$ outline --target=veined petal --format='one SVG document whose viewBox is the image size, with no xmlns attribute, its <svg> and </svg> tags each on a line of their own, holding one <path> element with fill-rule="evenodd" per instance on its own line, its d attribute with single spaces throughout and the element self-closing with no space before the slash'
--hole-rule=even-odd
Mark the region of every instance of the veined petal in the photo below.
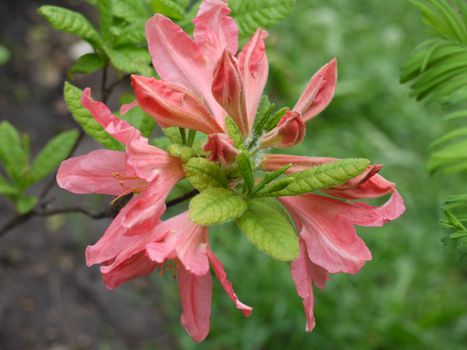
<svg viewBox="0 0 467 350">
<path fill-rule="evenodd" d="M 225 114 L 212 95 L 211 91 L 212 73 L 214 64 L 207 58 L 202 47 L 197 43 L 177 25 L 173 23 L 170 19 L 158 14 L 153 17 L 146 22 L 145 28 L 149 51 L 151 55 L 154 67 L 162 79 L 168 81 L 178 84 L 192 91 L 202 97 L 210 109 L 219 124 L 223 127 L 223 119 Z"/>
<path fill-rule="evenodd" d="M 119 195 L 125 192 L 121 182 L 116 179 L 113 175 L 116 173 L 123 173 L 126 169 L 126 157 L 124 152 L 105 150 L 96 150 L 85 155 L 71 158 L 62 162 L 57 173 L 57 182 L 60 187 L 68 191 L 79 194 L 96 193 L 114 195 Z"/>
<path fill-rule="evenodd" d="M 237 65 L 237 60 L 230 51 L 225 50 L 219 61 L 214 72 L 214 77 L 212 87 L 212 92 L 217 101 L 224 109 L 231 118 L 235 121 L 243 136 L 247 136 L 249 133 L 249 122 L 247 117 L 246 100 L 245 92 L 243 88 L 243 79 Z"/>
<path fill-rule="evenodd" d="M 196 342 L 200 342 L 205 339 L 209 332 L 212 294 L 212 278 L 210 272 L 201 276 L 197 276 L 191 273 L 180 264 L 177 271 L 179 283 L 179 289 L 182 305 L 181 325 L 185 328 L 188 333 Z"/>
<path fill-rule="evenodd" d="M 219 124 L 211 113 L 199 98 L 181 86 L 176 84 L 147 77 L 132 75 L 132 83 L 139 106 L 152 117 L 153 117 L 160 126 L 164 128 L 175 126 L 197 130 L 209 134 L 219 132 L 223 132 L 223 128 Z"/>
<path fill-rule="evenodd" d="M 127 122 L 116 117 L 107 106 L 103 103 L 92 99 L 90 87 L 83 90 L 81 101 L 82 105 L 92 114 L 95 119 L 112 137 L 126 145 L 132 141 L 142 137 L 139 131 Z"/>
<path fill-rule="evenodd" d="M 291 275 L 295 285 L 298 294 L 302 299 L 306 317 L 306 331 L 311 332 L 315 326 L 314 309 L 314 305 L 313 284 L 317 285 L 320 288 L 324 288 L 325 283 L 328 278 L 327 271 L 317 265 L 314 264 L 309 260 L 306 245 L 303 239 L 300 239 L 300 250 L 299 257 L 291 263 Z"/>
<path fill-rule="evenodd" d="M 209 248 L 207 252 L 209 259 L 210 264 L 213 268 L 217 278 L 221 284 L 225 291 L 234 303 L 237 309 L 241 310 L 245 317 L 249 317 L 253 309 L 249 306 L 242 303 L 238 298 L 232 286 L 231 282 L 227 279 L 227 275 L 222 264 L 218 258 L 214 254 Z"/>
<path fill-rule="evenodd" d="M 138 104 L 136 100 L 133 100 L 135 101 L 125 104 L 121 105 L 120 110 L 120 114 L 123 115 L 124 115 L 134 108 L 138 106 Z"/>
<path fill-rule="evenodd" d="M 279 199 L 290 212 L 297 226 L 300 235 L 306 243 L 309 258 L 313 263 L 322 267 L 331 273 L 344 272 L 354 274 L 358 272 L 367 260 L 371 260 L 371 254 L 365 244 L 356 234 L 352 222 L 346 215 L 355 217 L 362 214 L 361 208 L 356 209 L 350 204 L 329 198 L 313 194 L 309 194 L 293 197 L 280 197 Z"/>
<path fill-rule="evenodd" d="M 122 263 L 112 269 L 106 269 L 106 265 L 101 268 L 103 281 L 108 289 L 113 289 L 117 287 L 121 284 L 136 277 L 148 275 L 159 265 L 149 259 L 144 255 L 144 251 L 139 253 L 126 260 Z"/>
<path fill-rule="evenodd" d="M 267 36 L 267 32 L 259 28 L 254 35 L 243 49 L 238 55 L 239 65 L 239 69 L 243 76 L 243 83 L 245 94 L 249 127 L 250 131 L 253 126 L 255 117 L 268 76 L 268 63 L 264 41 Z"/>
<path fill-rule="evenodd" d="M 240 152 L 233 146 L 233 142 L 227 134 L 221 133 L 217 133 L 209 135 L 208 139 L 204 146 L 203 145 L 203 150 L 210 153 L 209 159 L 212 161 L 219 161 L 225 166 L 227 166 L 233 162 Z"/>
<path fill-rule="evenodd" d="M 146 139 L 141 138 L 132 142 L 128 145 L 126 150 L 127 154 L 127 163 L 138 177 L 142 178 L 149 182 L 153 181 L 156 176 L 162 171 L 170 167 L 179 167 L 180 173 L 182 170 L 182 164 L 180 160 L 171 156 L 166 152 L 154 146 L 150 145 Z"/>
<path fill-rule="evenodd" d="M 211 62 L 211 64 L 215 64 L 227 47 L 234 55 L 237 51 L 238 47 L 238 28 L 234 20 L 229 15 L 231 11 L 224 0 L 204 0 L 201 5 L 197 16 L 193 21 L 195 26 L 193 34 L 196 42 L 203 48 L 206 56 Z"/>
<path fill-rule="evenodd" d="M 323 111 L 329 104 L 334 96 L 337 80 L 337 63 L 336 59 L 333 59 L 321 68 L 311 79 L 298 101 L 293 110 L 301 113 L 305 122 L 311 119 Z"/>
</svg>

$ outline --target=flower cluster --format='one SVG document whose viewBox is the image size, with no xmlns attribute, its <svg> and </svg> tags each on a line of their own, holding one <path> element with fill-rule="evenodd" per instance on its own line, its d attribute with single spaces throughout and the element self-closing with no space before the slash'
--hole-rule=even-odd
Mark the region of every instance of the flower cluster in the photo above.
<svg viewBox="0 0 467 350">
<path fill-rule="evenodd" d="M 268 74 L 268 62 L 265 49 L 266 32 L 259 28 L 242 50 L 238 52 L 238 29 L 224 0 L 204 0 L 194 21 L 193 38 L 166 17 L 157 14 L 146 23 L 146 34 L 153 65 L 159 77 L 131 76 L 136 101 L 121 108 L 123 113 L 134 107 L 140 107 L 163 128 L 176 127 L 207 135 L 200 148 L 185 139 L 163 150 L 154 146 L 128 123 L 114 115 L 103 103 L 93 100 L 89 88 L 84 91 L 81 102 L 105 131 L 125 146 L 125 151 L 99 150 L 63 161 L 56 179 L 62 188 L 75 193 L 97 193 L 131 198 L 114 219 L 100 240 L 86 250 L 87 265 L 100 264 L 104 282 L 109 289 L 135 277 L 149 274 L 156 268 L 165 269 L 170 265 L 176 272 L 182 305 L 181 323 L 195 341 L 202 341 L 209 332 L 212 283 L 210 267 L 237 308 L 247 317 L 253 309 L 239 301 L 220 262 L 211 249 L 208 237 L 208 226 L 234 220 L 254 245 L 274 258 L 291 262 L 291 274 L 304 306 L 307 321 L 306 330 L 311 331 L 315 324 L 313 314 L 313 285 L 323 288 L 330 273 L 357 273 L 372 256 L 363 241 L 356 235 L 354 226 L 380 226 L 400 216 L 404 210 L 404 204 L 394 185 L 378 174 L 381 168 L 363 159 L 316 158 L 266 153 L 269 148 L 288 148 L 301 142 L 305 138 L 306 123 L 326 108 L 334 94 L 337 77 L 337 63 L 333 59 L 313 76 L 294 108 L 275 111 L 262 97 Z M 165 201 L 173 188 L 184 177 L 200 192 L 191 200 L 189 210 L 166 220 L 161 219 L 166 207 Z M 377 198 L 390 194 L 386 204 L 375 206 L 356 200 Z"/>
</svg>

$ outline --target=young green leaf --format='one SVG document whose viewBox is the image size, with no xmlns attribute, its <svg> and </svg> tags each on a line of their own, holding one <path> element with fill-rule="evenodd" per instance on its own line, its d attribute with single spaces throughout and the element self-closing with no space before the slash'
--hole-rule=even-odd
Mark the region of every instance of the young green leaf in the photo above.
<svg viewBox="0 0 467 350">
<path fill-rule="evenodd" d="M 55 30 L 58 30 L 73 34 L 87 41 L 96 48 L 102 48 L 102 39 L 87 19 L 82 14 L 61 7 L 45 5 L 39 8 L 38 13 L 48 21 Z"/>
<path fill-rule="evenodd" d="M 112 11 L 114 16 L 124 20 L 129 23 L 133 23 L 139 21 L 145 21 L 153 14 L 146 5 L 145 1 L 137 0 L 112 0 Z"/>
<path fill-rule="evenodd" d="M 149 55 L 146 49 L 134 48 L 129 47 L 123 48 L 114 49 L 104 45 L 104 50 L 109 58 L 112 65 L 118 70 L 128 73 L 133 73 L 140 74 L 146 76 L 153 76 L 155 71 L 149 66 L 151 60 Z"/>
<path fill-rule="evenodd" d="M 110 136 L 97 122 L 88 111 L 81 104 L 80 99 L 83 91 L 68 82 L 65 82 L 64 89 L 64 95 L 67 106 L 74 119 L 80 124 L 85 132 L 106 148 L 119 150 L 122 148 L 121 144 Z"/>
<path fill-rule="evenodd" d="M 178 158 L 179 158 L 184 162 L 186 162 L 190 160 L 190 159 L 193 155 L 193 148 L 178 144 L 172 144 L 167 147 L 167 149 L 168 153 L 172 156 Z"/>
<path fill-rule="evenodd" d="M 184 9 L 177 1 L 171 0 L 151 0 L 150 2 L 151 8 L 154 13 L 159 13 L 175 20 L 180 20 L 184 18 L 185 14 Z"/>
<path fill-rule="evenodd" d="M 184 166 L 185 173 L 187 178 L 193 186 L 195 188 L 200 191 L 203 191 L 209 188 L 218 187 L 227 187 L 227 180 L 224 173 L 223 173 L 218 164 L 215 163 L 204 158 L 191 158 Z"/>
<path fill-rule="evenodd" d="M 252 193 L 252 195 L 261 191 L 265 186 L 285 173 L 291 166 L 291 164 L 289 164 L 273 172 L 266 172 L 263 178 L 258 185 L 256 185 Z"/>
<path fill-rule="evenodd" d="M 267 186 L 261 192 L 257 193 L 257 197 L 278 196 L 293 196 L 307 193 L 340 185 L 359 175 L 366 170 L 370 163 L 367 159 L 352 158 L 342 159 L 310 168 L 300 172 L 295 173 L 287 177 L 271 183 Z"/>
<path fill-rule="evenodd" d="M 190 220 L 199 225 L 210 225 L 226 223 L 240 217 L 245 212 L 247 205 L 244 199 L 234 192 L 223 188 L 209 188 L 197 195 L 190 201 L 189 208 L 189 214 Z"/>
<path fill-rule="evenodd" d="M 76 130 L 69 130 L 59 134 L 50 140 L 33 161 L 31 174 L 32 172 L 31 184 L 38 182 L 58 167 L 61 161 L 68 157 L 79 136 L 79 132 Z"/>
<path fill-rule="evenodd" d="M 254 174 L 251 157 L 247 151 L 241 151 L 239 155 L 237 156 L 236 161 L 237 164 L 240 172 L 244 180 L 245 185 L 248 193 L 252 191 L 254 183 Z"/>
<path fill-rule="evenodd" d="M 29 168 L 28 151 L 24 148 L 22 139 L 18 131 L 7 121 L 0 122 L 0 161 L 3 163 L 5 170 L 12 180 L 17 184 L 22 184 L 26 175 L 28 174 Z"/>
<path fill-rule="evenodd" d="M 229 5 L 232 10 L 232 15 L 235 19 L 239 27 L 241 35 L 243 37 L 248 36 L 254 33 L 258 27 L 270 27 L 284 18 L 291 12 L 295 4 L 295 0 L 228 0 Z"/>
<path fill-rule="evenodd" d="M 107 42 L 111 40 L 111 32 L 110 30 L 113 24 L 112 5 L 112 0 L 98 0 L 97 3 L 98 11 L 99 9 L 100 28 L 102 35 Z"/>
<path fill-rule="evenodd" d="M 0 175 L 0 195 L 13 195 L 17 194 L 18 190 L 18 189 L 8 182 L 4 177 Z"/>
<path fill-rule="evenodd" d="M 291 224 L 278 209 L 272 206 L 266 201 L 262 199 L 254 199 L 248 203 L 248 208 L 241 217 L 236 220 L 238 226 L 251 242 L 260 250 L 275 259 L 283 261 L 289 261 L 293 260 L 298 256 L 299 250 L 299 245 L 297 236 L 293 227 Z"/>
<path fill-rule="evenodd" d="M 275 104 L 270 102 L 268 96 L 264 95 L 261 100 L 255 119 L 254 128 L 254 135 L 259 136 L 264 132 L 265 125 L 272 113 L 275 108 Z"/>
<path fill-rule="evenodd" d="M 144 27 L 146 20 L 146 16 L 144 20 L 138 20 L 127 25 L 121 26 L 115 26 L 111 28 L 112 35 L 114 36 L 114 46 L 131 45 L 143 46 L 146 42 Z"/>
<path fill-rule="evenodd" d="M 17 199 L 16 204 L 16 209 L 19 214 L 25 214 L 29 212 L 34 208 L 38 201 L 38 198 L 34 196 L 22 196 Z"/>
<path fill-rule="evenodd" d="M 285 107 L 277 111 L 273 114 L 270 114 L 270 117 L 267 119 L 262 131 L 267 132 L 271 130 L 276 127 L 280 120 L 285 114 L 289 108 Z"/>
<path fill-rule="evenodd" d="M 238 149 L 244 149 L 243 140 L 243 138 L 239 128 L 238 127 L 231 117 L 227 116 L 225 120 L 225 124 L 227 133 L 232 140 L 234 144 L 234 146 Z"/>
<path fill-rule="evenodd" d="M 80 57 L 73 65 L 69 70 L 69 74 L 73 74 L 78 73 L 88 74 L 100 69 L 105 66 L 105 60 L 96 54 L 94 53 L 89 53 Z"/>
</svg>

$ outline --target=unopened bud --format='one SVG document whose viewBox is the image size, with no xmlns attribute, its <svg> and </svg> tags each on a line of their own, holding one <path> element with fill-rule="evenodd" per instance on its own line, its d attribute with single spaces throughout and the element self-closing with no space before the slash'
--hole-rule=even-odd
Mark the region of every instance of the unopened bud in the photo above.
<svg viewBox="0 0 467 350">
<path fill-rule="evenodd" d="M 302 142 L 306 133 L 306 127 L 304 122 L 300 113 L 293 111 L 287 111 L 285 115 L 281 119 L 275 128 L 263 136 L 260 142 L 262 148 L 272 147 L 281 148 L 287 148 L 292 147 Z"/>
</svg>

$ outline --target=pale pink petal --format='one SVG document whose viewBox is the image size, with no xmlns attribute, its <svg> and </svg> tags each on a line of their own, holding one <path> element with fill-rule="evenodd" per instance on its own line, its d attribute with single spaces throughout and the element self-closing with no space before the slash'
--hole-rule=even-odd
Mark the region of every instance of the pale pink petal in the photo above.
<svg viewBox="0 0 467 350">
<path fill-rule="evenodd" d="M 114 195 L 119 195 L 126 191 L 121 184 L 113 175 L 116 173 L 125 172 L 126 168 L 126 157 L 124 152 L 113 151 L 109 150 L 97 150 L 82 156 L 74 157 L 63 161 L 60 166 L 57 173 L 57 182 L 60 187 L 74 193 L 81 194 L 94 193 Z"/>
<path fill-rule="evenodd" d="M 247 112 L 250 131 L 253 126 L 256 114 L 268 76 L 268 68 L 269 70 L 264 40 L 267 36 L 267 32 L 259 28 L 254 35 L 243 49 L 238 56 L 240 70 L 243 76 L 243 83 L 245 94 L 247 108 Z"/>
<path fill-rule="evenodd" d="M 212 278 L 210 272 L 202 276 L 196 276 L 185 269 L 183 265 L 179 265 L 177 272 L 179 283 L 179 289 L 182 305 L 181 325 L 185 328 L 188 333 L 196 342 L 200 342 L 205 339 L 209 332 L 210 324 L 211 305 L 212 293 Z"/>
<path fill-rule="evenodd" d="M 311 167 L 318 166 L 326 163 L 331 162 L 336 160 L 336 158 L 320 157 L 311 157 L 291 155 L 281 154 L 265 154 L 262 159 L 260 164 L 263 170 L 268 171 L 275 171 L 287 165 L 292 165 L 287 171 L 286 173 L 289 174 L 305 170 Z"/>
<path fill-rule="evenodd" d="M 81 102 L 84 108 L 86 108 L 92 115 L 95 119 L 112 137 L 126 145 L 132 141 L 141 137 L 140 131 L 133 127 L 127 122 L 116 117 L 107 106 L 103 103 L 92 99 L 90 88 L 85 88 L 81 97 Z"/>
<path fill-rule="evenodd" d="M 219 161 L 225 166 L 230 165 L 236 158 L 240 152 L 233 146 L 233 142 L 227 134 L 222 133 L 210 134 L 206 143 L 203 147 L 203 150 L 211 153 L 209 159 L 212 161 Z"/>
<path fill-rule="evenodd" d="M 273 147 L 278 148 L 290 148 L 302 142 L 306 133 L 306 127 L 304 122 L 300 113 L 292 111 L 287 111 L 274 129 L 267 133 L 260 139 L 260 143 L 263 148 Z"/>
<path fill-rule="evenodd" d="M 364 179 L 359 183 L 354 186 L 349 187 L 344 186 L 331 189 L 327 190 L 326 192 L 334 196 L 347 199 L 372 198 L 378 198 L 387 194 L 391 193 L 395 191 L 396 185 L 378 174 L 374 174 L 374 175 L 368 178 Z"/>
<path fill-rule="evenodd" d="M 178 166 L 174 166 L 163 171 L 155 178 L 141 194 L 135 196 L 140 198 L 136 201 L 132 201 L 126 205 L 126 209 L 125 214 L 122 218 L 122 225 L 128 228 L 131 228 L 141 224 L 152 226 L 156 224 L 159 220 L 161 215 L 164 213 L 166 208 L 165 201 L 168 195 L 177 182 L 184 177 L 183 170 Z"/>
<path fill-rule="evenodd" d="M 137 101 L 135 99 L 133 102 L 126 104 L 121 105 L 120 110 L 120 114 L 123 115 L 124 115 L 134 108 L 136 108 L 138 105 Z"/>
<path fill-rule="evenodd" d="M 149 182 L 153 181 L 155 177 L 165 169 L 171 168 L 178 169 L 178 176 L 182 176 L 182 164 L 180 160 L 171 156 L 166 152 L 154 146 L 150 145 L 146 139 L 141 138 L 132 142 L 128 145 L 126 150 L 127 154 L 127 163 L 138 177 L 142 178 Z"/>
<path fill-rule="evenodd" d="M 220 282 L 225 291 L 234 303 L 237 309 L 241 310 L 245 317 L 249 317 L 253 309 L 249 306 L 242 303 L 238 298 L 232 286 L 231 282 L 227 279 L 227 275 L 222 264 L 218 258 L 214 254 L 209 248 L 207 252 L 209 259 L 210 264 L 213 268 L 217 278 Z"/>
<path fill-rule="evenodd" d="M 327 271 L 312 263 L 308 258 L 307 248 L 303 239 L 300 239 L 300 250 L 299 257 L 291 263 L 291 275 L 295 284 L 298 295 L 302 298 L 307 322 L 306 323 L 306 331 L 311 332 L 315 326 L 314 309 L 314 305 L 313 284 L 317 285 L 320 288 L 324 288 L 325 283 L 328 278 Z"/>
<path fill-rule="evenodd" d="M 106 272 L 102 272 L 102 277 L 107 288 L 109 289 L 113 289 L 117 287 L 121 284 L 127 281 L 137 277 L 148 275 L 156 268 L 158 264 L 150 260 L 144 255 L 144 250 L 138 254 L 134 255 L 130 258 L 126 260 L 122 263 L 112 269 L 107 269 Z M 100 269 L 105 271 L 105 265 Z"/>
<path fill-rule="evenodd" d="M 206 56 L 211 62 L 211 64 L 215 64 L 227 47 L 234 55 L 238 48 L 238 29 L 236 23 L 229 15 L 231 11 L 224 0 L 204 0 L 201 5 L 197 16 L 193 21 L 195 26 L 193 34 L 196 42 L 203 48 Z"/>
<path fill-rule="evenodd" d="M 239 70 L 236 58 L 233 55 L 230 51 L 226 50 L 219 61 L 214 72 L 213 84 L 212 85 L 212 92 L 217 101 L 234 121 L 238 127 L 243 136 L 247 136 L 250 130 L 247 115 L 246 98 L 243 86 L 243 79 Z"/>
<path fill-rule="evenodd" d="M 353 274 L 358 272 L 367 260 L 371 260 L 371 254 L 365 244 L 356 234 L 352 223 L 347 216 L 363 215 L 361 208 L 355 208 L 349 204 L 344 207 L 339 203 L 346 204 L 337 200 L 312 194 L 293 197 L 280 197 L 279 199 L 289 211 L 294 219 L 300 234 L 306 244 L 310 260 L 314 263 L 322 267 L 331 273 L 345 272 Z"/>
<path fill-rule="evenodd" d="M 137 76 L 132 75 L 132 83 L 139 106 L 154 119 L 163 128 L 175 126 L 196 130 L 209 134 L 219 132 L 224 132 L 222 128 L 208 109 L 198 97 L 183 87 L 173 83 L 149 77 Z"/>
<path fill-rule="evenodd" d="M 337 80 L 337 63 L 336 59 L 333 59 L 320 69 L 311 79 L 294 108 L 294 111 L 300 112 L 302 115 L 305 122 L 311 119 L 323 111 L 329 104 L 334 96 Z"/>
<path fill-rule="evenodd" d="M 211 91 L 212 75 L 214 65 L 205 54 L 203 48 L 198 44 L 177 25 L 173 23 L 170 19 L 158 14 L 153 17 L 146 22 L 145 28 L 149 51 L 151 55 L 154 67 L 161 78 L 164 80 L 179 84 L 199 95 L 209 107 L 216 118 L 217 122 L 223 127 L 223 119 L 225 114 L 212 95 Z"/>
</svg>

